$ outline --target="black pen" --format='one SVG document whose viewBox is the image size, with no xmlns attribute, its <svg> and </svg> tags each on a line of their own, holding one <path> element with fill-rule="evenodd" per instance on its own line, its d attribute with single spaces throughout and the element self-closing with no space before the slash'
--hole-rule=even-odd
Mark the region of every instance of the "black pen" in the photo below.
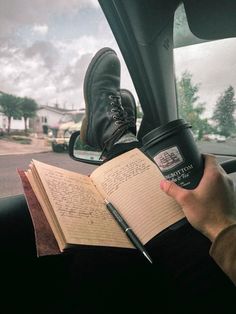
<svg viewBox="0 0 236 314">
<path fill-rule="evenodd" d="M 148 259 L 150 263 L 152 263 L 152 259 L 151 258 L 145 249 L 143 245 L 136 235 L 123 218 L 113 205 L 106 199 L 104 200 L 108 209 L 113 216 L 119 224 L 126 234 L 135 247 L 142 252 L 143 255 Z"/>
</svg>

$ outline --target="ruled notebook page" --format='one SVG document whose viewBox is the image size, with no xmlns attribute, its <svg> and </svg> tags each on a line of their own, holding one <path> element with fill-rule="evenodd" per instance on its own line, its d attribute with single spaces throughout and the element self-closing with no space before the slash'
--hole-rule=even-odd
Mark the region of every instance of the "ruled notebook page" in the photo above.
<svg viewBox="0 0 236 314">
<path fill-rule="evenodd" d="M 178 204 L 171 198 L 164 193 L 160 188 L 160 182 L 163 178 L 163 176 L 155 164 L 138 149 L 134 149 L 112 160 L 107 162 L 93 172 L 91 178 L 103 197 L 108 199 L 117 209 L 144 244 L 146 243 L 161 231 L 183 218 L 184 214 Z"/>
<path fill-rule="evenodd" d="M 102 197 L 93 184 L 91 179 L 87 176 L 77 173 L 69 171 L 34 160 L 31 169 L 34 174 L 32 187 L 35 191 L 36 196 L 39 195 L 38 199 L 43 209 L 54 232 L 61 229 L 64 238 L 67 244 L 77 244 L 120 247 L 133 247 L 133 246 L 107 209 Z"/>
</svg>

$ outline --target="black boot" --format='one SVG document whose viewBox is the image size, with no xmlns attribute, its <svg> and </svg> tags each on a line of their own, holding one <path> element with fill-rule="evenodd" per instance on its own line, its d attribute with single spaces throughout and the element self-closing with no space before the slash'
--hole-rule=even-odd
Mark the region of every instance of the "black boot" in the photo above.
<svg viewBox="0 0 236 314">
<path fill-rule="evenodd" d="M 132 107 L 135 107 L 135 102 L 133 102 L 130 92 L 120 90 L 120 62 L 115 51 L 110 48 L 104 48 L 99 50 L 93 58 L 86 72 L 84 83 L 84 95 L 86 107 L 86 115 L 81 128 L 81 140 L 85 143 L 95 148 L 99 148 L 103 151 L 104 155 L 111 150 L 113 144 L 119 140 L 122 136 L 128 132 L 132 132 L 135 130 L 134 123 L 135 118 L 133 119 L 129 118 L 121 103 L 121 94 L 125 99 L 124 103 L 132 102 Z"/>
<path fill-rule="evenodd" d="M 121 102 L 124 109 L 127 115 L 126 117 L 129 122 L 130 122 L 130 126 L 129 131 L 135 135 L 136 137 L 137 131 L 136 122 L 137 118 L 137 114 L 136 103 L 134 97 L 130 91 L 126 89 L 122 89 L 120 90 L 121 96 Z"/>
</svg>

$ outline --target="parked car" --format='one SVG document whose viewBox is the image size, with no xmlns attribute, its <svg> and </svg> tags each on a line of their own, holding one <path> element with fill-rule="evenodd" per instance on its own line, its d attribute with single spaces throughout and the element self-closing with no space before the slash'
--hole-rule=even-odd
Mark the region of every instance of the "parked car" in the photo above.
<svg viewBox="0 0 236 314">
<path fill-rule="evenodd" d="M 211 141 L 215 140 L 216 136 L 213 134 L 204 134 L 203 139 L 203 140 L 207 141 Z"/>
<path fill-rule="evenodd" d="M 226 137 L 222 135 L 217 135 L 216 140 L 219 144 L 220 143 L 226 142 Z"/>
<path fill-rule="evenodd" d="M 219 142 L 224 142 L 226 141 L 226 137 L 222 135 L 216 134 L 206 134 L 203 136 L 203 140 L 208 141 L 215 141 L 221 143 Z"/>
<path fill-rule="evenodd" d="M 84 117 L 84 111 L 76 111 L 69 114 L 68 113 L 63 116 L 59 122 L 58 125 L 49 127 L 48 130 L 48 141 L 51 146 L 53 151 L 56 152 L 60 152 L 67 151 L 70 137 L 73 132 L 78 131 L 80 130 L 83 117 Z"/>
</svg>

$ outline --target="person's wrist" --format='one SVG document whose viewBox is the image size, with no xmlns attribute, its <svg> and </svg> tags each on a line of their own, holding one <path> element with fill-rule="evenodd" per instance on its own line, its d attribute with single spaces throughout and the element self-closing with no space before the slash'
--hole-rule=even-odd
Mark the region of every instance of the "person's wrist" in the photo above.
<svg viewBox="0 0 236 314">
<path fill-rule="evenodd" d="M 208 239 L 212 242 L 214 242 L 214 241 L 219 234 L 220 233 L 224 230 L 230 226 L 234 224 L 236 224 L 236 220 L 232 219 L 227 219 L 221 222 L 216 225 L 210 225 L 206 227 L 204 232 L 203 232 Z"/>
</svg>

